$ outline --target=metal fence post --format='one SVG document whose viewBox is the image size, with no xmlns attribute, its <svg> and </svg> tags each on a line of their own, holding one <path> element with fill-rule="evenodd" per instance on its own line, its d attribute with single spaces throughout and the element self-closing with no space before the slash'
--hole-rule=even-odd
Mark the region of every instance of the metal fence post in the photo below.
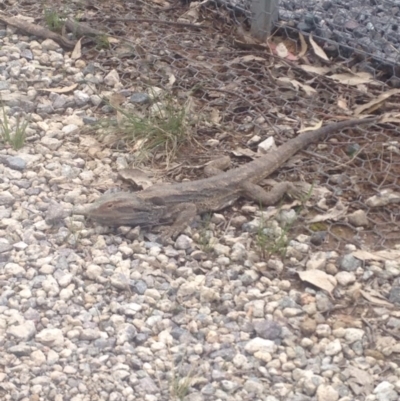
<svg viewBox="0 0 400 401">
<path fill-rule="evenodd" d="M 252 15 L 251 34 L 258 39 L 264 41 L 270 34 L 274 25 L 278 18 L 278 10 L 279 0 L 251 0 L 251 11 Z"/>
</svg>

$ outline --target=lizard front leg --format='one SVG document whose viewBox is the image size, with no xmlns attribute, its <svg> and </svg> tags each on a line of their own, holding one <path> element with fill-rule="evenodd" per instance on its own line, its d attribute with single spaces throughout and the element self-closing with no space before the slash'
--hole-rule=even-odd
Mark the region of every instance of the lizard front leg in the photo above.
<svg viewBox="0 0 400 401">
<path fill-rule="evenodd" d="M 229 156 L 224 156 L 219 159 L 213 160 L 208 163 L 204 168 L 204 173 L 209 177 L 216 175 L 217 175 L 228 169 L 231 165 L 231 160 Z"/>
<path fill-rule="evenodd" d="M 174 239 L 193 221 L 195 217 L 197 212 L 197 206 L 193 203 L 181 203 L 169 207 L 168 212 L 162 217 L 169 221 L 173 221 L 172 225 L 170 226 L 161 227 L 159 231 L 160 231 L 164 239 L 170 237 Z"/>
<path fill-rule="evenodd" d="M 286 193 L 296 198 L 300 198 L 300 197 L 305 196 L 310 192 L 311 186 L 306 183 L 298 182 L 294 183 L 285 181 L 275 184 L 270 191 L 267 191 L 260 186 L 249 182 L 243 183 L 241 186 L 244 192 L 244 196 L 245 196 L 257 202 L 263 206 L 268 206 L 276 204 Z"/>
</svg>

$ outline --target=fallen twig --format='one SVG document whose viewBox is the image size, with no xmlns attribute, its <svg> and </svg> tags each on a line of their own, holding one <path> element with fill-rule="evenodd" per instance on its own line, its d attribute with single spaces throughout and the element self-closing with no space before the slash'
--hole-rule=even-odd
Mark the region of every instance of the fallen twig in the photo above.
<svg viewBox="0 0 400 401">
<path fill-rule="evenodd" d="M 38 37 L 42 38 L 51 39 L 58 43 L 61 46 L 69 49 L 74 48 L 75 42 L 69 40 L 64 37 L 41 26 L 27 22 L 26 20 L 15 17 L 8 16 L 5 14 L 0 12 L 0 20 L 7 24 L 15 27 L 25 32 Z"/>
</svg>

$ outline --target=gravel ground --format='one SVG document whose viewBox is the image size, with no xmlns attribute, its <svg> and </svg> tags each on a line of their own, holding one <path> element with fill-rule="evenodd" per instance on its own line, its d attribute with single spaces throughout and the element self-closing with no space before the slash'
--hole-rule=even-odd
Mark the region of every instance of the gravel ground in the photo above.
<svg viewBox="0 0 400 401">
<path fill-rule="evenodd" d="M 0 91 L 11 125 L 16 125 L 18 112 L 31 115 L 26 146 L 17 152 L 6 146 L 0 149 L 0 362 L 0 394 L 2 400 L 111 400 L 191 400 L 342 401 L 365 400 L 394 401 L 400 398 L 399 337 L 400 315 L 392 305 L 400 302 L 399 280 L 400 263 L 389 258 L 355 258 L 355 246 L 348 245 L 346 253 L 320 252 L 310 244 L 310 238 L 303 235 L 290 242 L 284 263 L 280 257 L 260 258 L 251 229 L 256 226 L 258 207 L 245 205 L 228 230 L 221 232 L 218 228 L 226 217 L 216 213 L 205 229 L 191 228 L 172 245 L 163 246 L 137 229 L 120 229 L 114 232 L 84 221 L 73 209 L 90 202 L 98 195 L 98 189 L 114 186 L 114 172 L 129 165 L 132 159 L 130 155 L 103 148 L 94 137 L 81 134 L 80 130 L 93 120 L 93 110 L 101 101 L 95 87 L 119 89 L 121 85 L 114 72 L 107 75 L 81 60 L 75 62 L 51 40 L 36 41 L 9 33 L 0 39 Z M 296 272 L 314 270 L 326 274 L 317 284 L 326 287 L 328 281 L 336 287 L 332 295 L 301 283 Z M 65 79 L 78 84 L 75 90 L 65 94 L 43 92 L 43 88 L 60 86 Z M 280 230 L 278 221 L 273 221 L 275 230 Z M 379 298 L 379 292 L 389 299 Z"/>
</svg>

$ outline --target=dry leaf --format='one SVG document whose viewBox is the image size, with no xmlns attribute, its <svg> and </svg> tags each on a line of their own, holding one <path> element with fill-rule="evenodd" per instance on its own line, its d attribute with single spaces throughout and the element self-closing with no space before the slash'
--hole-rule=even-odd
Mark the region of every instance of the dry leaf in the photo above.
<svg viewBox="0 0 400 401">
<path fill-rule="evenodd" d="M 314 73 L 320 75 L 325 75 L 331 71 L 330 68 L 326 67 L 314 66 L 307 65 L 303 64 L 305 65 L 300 65 L 300 69 L 301 68 L 305 71 L 310 73 Z"/>
<path fill-rule="evenodd" d="M 391 260 L 400 260 L 400 250 L 396 250 L 394 249 L 392 250 L 385 250 L 374 252 L 370 252 L 362 250 L 359 250 L 352 252 L 352 255 L 358 259 L 365 261 L 366 260 L 374 260 L 378 261 Z"/>
<path fill-rule="evenodd" d="M 198 21 L 199 17 L 199 2 L 192 2 L 188 11 L 178 18 L 178 22 L 182 22 L 184 23 L 188 21 L 190 23 L 194 23 Z"/>
<path fill-rule="evenodd" d="M 309 39 L 314 51 L 316 55 L 324 60 L 329 61 L 329 59 L 323 50 L 313 39 L 312 35 L 311 33 Z"/>
<path fill-rule="evenodd" d="M 297 132 L 299 133 L 311 131 L 314 131 L 322 127 L 323 123 L 322 121 L 319 121 L 317 124 L 311 127 L 307 127 L 300 130 Z"/>
<path fill-rule="evenodd" d="M 373 290 L 369 290 L 368 292 L 363 290 L 360 291 L 360 292 L 366 300 L 370 302 L 375 305 L 388 307 L 392 309 L 393 305 L 385 299 L 377 292 Z"/>
<path fill-rule="evenodd" d="M 373 253 L 363 250 L 359 250 L 352 252 L 352 256 L 363 261 L 368 260 L 376 260 L 378 261 L 383 260 L 382 257 L 379 256 Z"/>
<path fill-rule="evenodd" d="M 221 118 L 220 114 L 218 109 L 214 109 L 211 111 L 211 115 L 210 119 L 212 123 L 217 124 L 220 122 Z"/>
<path fill-rule="evenodd" d="M 111 44 L 121 43 L 120 42 L 120 40 L 114 37 L 107 36 L 107 41 Z"/>
<path fill-rule="evenodd" d="M 170 6 L 170 3 L 167 2 L 163 0 L 150 0 L 156 4 L 165 6 L 166 7 Z"/>
<path fill-rule="evenodd" d="M 72 91 L 79 86 L 77 85 L 79 84 L 73 84 L 73 85 L 66 87 L 54 88 L 44 89 L 40 89 L 40 90 L 49 92 L 60 93 L 66 93 Z"/>
<path fill-rule="evenodd" d="M 245 148 L 237 148 L 234 150 L 232 150 L 232 154 L 237 157 L 243 157 L 243 156 L 251 158 L 255 158 L 257 157 L 257 153 L 253 152 L 251 149 Z"/>
<path fill-rule="evenodd" d="M 79 137 L 80 145 L 86 147 L 100 146 L 99 145 L 99 143 L 94 137 L 90 136 L 81 136 L 83 137 Z"/>
<path fill-rule="evenodd" d="M 306 94 L 310 96 L 318 92 L 315 89 L 310 86 L 306 84 L 303 84 L 299 82 L 299 85 L 303 90 Z"/>
<path fill-rule="evenodd" d="M 360 72 L 356 74 L 349 73 L 337 74 L 332 75 L 328 77 L 345 85 L 357 86 L 358 85 L 368 83 L 372 81 L 373 80 L 372 75 L 366 72 Z"/>
<path fill-rule="evenodd" d="M 386 99 L 390 98 L 392 96 L 400 93 L 400 89 L 393 89 L 381 94 L 375 99 L 363 105 L 357 107 L 354 112 L 355 115 L 359 115 L 365 111 L 368 113 L 370 113 L 378 108 L 382 106 Z"/>
<path fill-rule="evenodd" d="M 169 76 L 169 80 L 167 85 L 165 85 L 169 88 L 172 88 L 173 84 L 176 82 L 176 77 L 171 73 Z"/>
<path fill-rule="evenodd" d="M 350 365 L 351 366 L 346 367 L 345 372 L 349 373 L 357 382 L 359 385 L 360 383 L 363 387 L 366 386 L 371 385 L 375 382 L 374 381 L 373 377 L 366 371 L 355 367 Z"/>
<path fill-rule="evenodd" d="M 303 33 L 299 33 L 299 36 L 301 44 L 301 50 L 299 54 L 298 55 L 299 58 L 303 57 L 307 52 L 308 47 L 303 35 L 301 34 Z"/>
<path fill-rule="evenodd" d="M 334 207 L 330 209 L 327 213 L 319 215 L 314 216 L 311 220 L 307 220 L 307 224 L 309 224 L 330 220 L 336 221 L 338 220 L 346 215 L 348 208 L 347 206 L 346 206 L 339 200 Z"/>
<path fill-rule="evenodd" d="M 384 113 L 381 117 L 380 119 L 380 123 L 400 123 L 400 113 Z"/>
<path fill-rule="evenodd" d="M 27 16 L 21 15 L 22 14 L 17 14 L 15 17 L 19 19 L 25 20 L 26 22 L 34 24 L 33 23 L 35 22 L 35 18 Z"/>
<path fill-rule="evenodd" d="M 307 95 L 311 95 L 317 92 L 315 89 L 308 85 L 304 84 L 301 83 L 295 80 L 288 77 L 279 77 L 281 78 L 276 79 L 281 82 L 289 83 L 297 89 L 303 89 L 303 90 Z"/>
<path fill-rule="evenodd" d="M 334 326 L 337 327 L 341 327 L 362 328 L 363 326 L 363 322 L 357 319 L 357 321 L 354 316 L 345 314 L 343 314 L 337 313 L 339 314 L 335 314 L 335 319 Z"/>
<path fill-rule="evenodd" d="M 247 55 L 245 56 L 236 58 L 230 63 L 228 64 L 238 64 L 243 62 L 258 61 L 266 61 L 266 59 L 258 56 L 251 55 Z"/>
<path fill-rule="evenodd" d="M 328 292 L 329 295 L 332 295 L 332 291 L 333 291 L 336 285 L 336 281 L 333 276 L 331 276 L 324 272 L 320 270 L 308 270 L 306 271 L 298 272 L 300 279 Z"/>
<path fill-rule="evenodd" d="M 76 60 L 80 58 L 81 56 L 81 44 L 82 38 L 80 38 L 77 42 L 71 54 L 71 58 L 72 60 Z"/>
<path fill-rule="evenodd" d="M 385 189 L 376 195 L 374 195 L 369 198 L 365 201 L 366 205 L 373 208 L 378 207 L 386 206 L 390 204 L 396 204 L 400 203 L 400 192 L 395 192 L 391 189 Z"/>
<path fill-rule="evenodd" d="M 339 97 L 338 100 L 338 107 L 342 108 L 340 109 L 348 110 L 347 103 L 346 99 L 345 99 L 341 97 Z"/>
</svg>

